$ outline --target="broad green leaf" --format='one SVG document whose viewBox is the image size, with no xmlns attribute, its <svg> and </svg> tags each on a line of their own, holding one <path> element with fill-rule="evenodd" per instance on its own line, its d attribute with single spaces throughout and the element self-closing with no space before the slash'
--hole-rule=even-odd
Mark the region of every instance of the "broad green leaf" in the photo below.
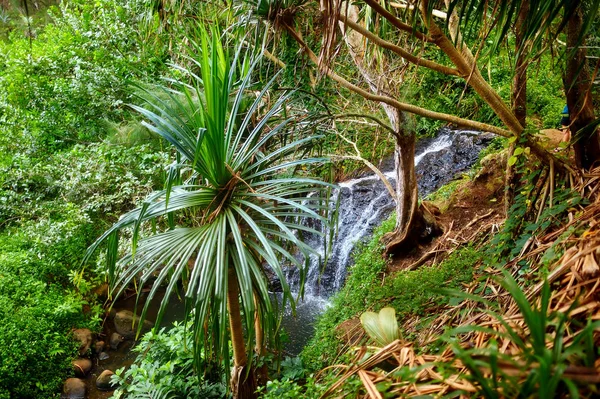
<svg viewBox="0 0 600 399">
<path fill-rule="evenodd" d="M 390 307 L 382 308 L 379 313 L 369 312 L 363 313 L 360 318 L 362 325 L 366 332 L 378 345 L 383 346 L 387 345 L 399 338 L 399 330 L 394 309 Z"/>
</svg>

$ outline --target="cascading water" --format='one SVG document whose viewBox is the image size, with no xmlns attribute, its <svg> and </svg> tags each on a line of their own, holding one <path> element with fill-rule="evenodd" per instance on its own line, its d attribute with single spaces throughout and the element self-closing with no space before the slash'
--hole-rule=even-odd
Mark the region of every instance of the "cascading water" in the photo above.
<svg viewBox="0 0 600 399">
<path fill-rule="evenodd" d="M 351 260 L 352 250 L 358 242 L 372 235 L 374 229 L 391 214 L 396 206 L 380 178 L 374 173 L 363 177 L 341 182 L 334 196 L 339 201 L 337 234 L 333 242 L 328 262 L 323 269 L 318 256 L 311 258 L 306 278 L 304 299 L 297 304 L 296 317 L 284 317 L 283 326 L 290 336 L 290 342 L 287 346 L 287 351 L 297 354 L 312 335 L 314 318 L 328 306 L 328 298 L 343 286 Z M 436 138 L 423 141 L 417 146 L 415 161 L 420 196 L 424 196 L 451 180 L 456 174 L 469 168 L 477 159 L 479 153 L 489 142 L 491 136 L 474 131 L 454 130 L 443 128 Z M 315 236 L 303 237 L 306 243 L 324 253 L 325 246 L 323 238 Z M 395 173 L 393 169 L 393 162 L 383 162 L 381 170 L 394 186 Z M 293 290 L 298 288 L 298 278 L 297 271 L 290 270 L 288 280 Z"/>
</svg>

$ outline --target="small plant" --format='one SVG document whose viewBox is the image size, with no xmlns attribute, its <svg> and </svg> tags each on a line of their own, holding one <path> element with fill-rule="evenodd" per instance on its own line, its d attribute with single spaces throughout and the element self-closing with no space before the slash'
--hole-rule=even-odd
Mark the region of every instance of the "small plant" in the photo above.
<svg viewBox="0 0 600 399">
<path fill-rule="evenodd" d="M 194 354 L 192 348 L 192 336 L 183 323 L 175 323 L 170 330 L 162 329 L 159 333 L 150 332 L 144 335 L 139 344 L 133 350 L 139 354 L 133 365 L 126 369 L 118 369 L 113 381 L 120 385 L 114 395 L 116 399 L 129 397 L 144 398 L 222 398 L 226 396 L 226 384 L 224 380 L 212 380 L 210 376 L 204 377 L 193 370 Z M 205 365 L 204 370 L 210 369 Z"/>
<path fill-rule="evenodd" d="M 385 346 L 393 342 L 399 338 L 399 330 L 394 308 L 386 307 L 379 311 L 379 313 L 369 312 L 363 313 L 360 318 L 361 323 L 366 333 L 380 346 Z"/>
<path fill-rule="evenodd" d="M 539 306 L 532 304 L 512 276 L 506 272 L 502 285 L 508 291 L 519 308 L 524 325 L 520 327 L 513 321 L 509 322 L 500 312 L 490 310 L 486 311 L 503 327 L 499 330 L 477 326 L 467 326 L 456 328 L 449 333 L 451 345 L 456 356 L 469 371 L 467 377 L 478 389 L 478 396 L 489 398 L 514 397 L 525 398 L 531 397 L 548 398 L 562 397 L 567 394 L 575 398 L 579 397 L 577 383 L 588 384 L 586 372 L 592 371 L 597 374 L 593 367 L 597 356 L 593 338 L 594 331 L 600 328 L 600 322 L 589 322 L 575 337 L 569 336 L 571 323 L 577 322 L 570 318 L 570 312 L 576 307 L 576 302 L 565 312 L 550 310 L 551 292 L 549 284 L 545 282 L 541 291 Z M 484 348 L 465 349 L 455 337 L 460 334 L 476 332 L 489 334 L 492 338 Z M 462 293 L 465 298 L 488 304 L 483 298 Z M 510 340 L 511 351 L 500 349 L 500 341 L 506 345 L 506 340 Z"/>
</svg>

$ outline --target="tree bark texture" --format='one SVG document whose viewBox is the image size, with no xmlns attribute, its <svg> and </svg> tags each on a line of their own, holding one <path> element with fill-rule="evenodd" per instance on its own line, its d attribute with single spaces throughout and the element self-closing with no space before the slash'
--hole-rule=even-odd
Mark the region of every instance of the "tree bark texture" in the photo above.
<svg viewBox="0 0 600 399">
<path fill-rule="evenodd" d="M 586 61 L 586 51 L 579 39 L 583 22 L 582 12 L 579 7 L 569 21 L 567 28 L 567 52 L 565 86 L 570 119 L 570 127 L 575 155 L 576 164 L 579 168 L 590 169 L 595 162 L 600 159 L 600 142 L 597 128 L 592 134 L 577 138 L 577 132 L 595 120 L 595 115 L 592 101 L 591 90 L 592 81 Z"/>
<path fill-rule="evenodd" d="M 396 230 L 385 235 L 383 239 L 386 245 L 386 255 L 410 251 L 422 241 L 439 234 L 441 230 L 435 219 L 424 207 L 420 207 L 418 201 L 418 188 L 414 161 L 416 142 L 414 135 L 398 136 L 395 154 L 396 178 L 396 190 L 398 198 L 396 205 Z"/>
<path fill-rule="evenodd" d="M 407 117 L 404 112 L 389 104 L 381 103 L 395 134 L 395 141 L 396 203 L 396 222 L 395 231 L 386 237 L 386 252 L 393 253 L 413 247 L 417 244 L 418 238 L 424 235 L 426 224 L 423 219 L 423 215 L 418 205 L 418 187 L 414 162 L 416 139 L 414 132 L 407 131 Z M 344 2 L 341 9 L 343 15 L 339 23 L 346 43 L 354 62 L 374 94 L 392 97 L 391 76 L 377 76 L 377 66 L 374 62 L 367 64 L 365 55 L 366 51 L 364 32 L 358 32 L 365 29 L 359 25 L 359 7 Z M 378 60 L 386 60 L 382 55 Z M 379 67 L 384 70 L 385 65 Z M 347 30 L 348 26 L 353 30 Z"/>
<path fill-rule="evenodd" d="M 251 364 L 248 363 L 248 358 L 243 333 L 242 319 L 240 310 L 239 297 L 239 288 L 235 271 L 230 267 L 228 278 L 228 290 L 227 297 L 229 314 L 230 334 L 233 350 L 234 364 L 230 384 L 232 394 L 234 399 L 252 399 L 257 398 L 255 377 Z"/>
</svg>

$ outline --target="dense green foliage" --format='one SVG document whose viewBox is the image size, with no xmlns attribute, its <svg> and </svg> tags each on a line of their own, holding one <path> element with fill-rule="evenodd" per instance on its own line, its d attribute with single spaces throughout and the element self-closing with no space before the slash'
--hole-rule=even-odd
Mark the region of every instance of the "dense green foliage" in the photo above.
<svg viewBox="0 0 600 399">
<path fill-rule="evenodd" d="M 122 210 L 129 207 L 156 185 L 165 161 L 164 155 L 147 153 L 145 147 L 127 149 L 119 146 L 93 145 L 87 147 L 75 146 L 70 150 L 52 155 L 43 162 L 16 155 L 11 166 L 0 169 L 0 212 L 3 224 L 0 228 L 0 300 L 2 311 L 0 315 L 0 392 L 21 397 L 50 397 L 58 391 L 63 379 L 70 371 L 70 356 L 74 355 L 74 345 L 68 332 L 72 327 L 89 327 L 96 329 L 103 311 L 95 301 L 90 289 L 100 281 L 102 274 L 80 273 L 80 263 L 87 247 L 99 233 L 101 226 L 114 219 Z M 87 314 L 83 313 L 84 308 L 90 309 Z"/>
<path fill-rule="evenodd" d="M 492 110 L 485 104 L 472 88 L 466 87 L 463 79 L 455 77 L 442 75 L 437 72 L 422 68 L 414 77 L 415 82 L 409 85 L 406 95 L 407 99 L 425 108 L 470 119 L 497 125 L 499 120 Z M 527 122 L 530 128 L 542 129 L 559 127 L 560 113 L 565 102 L 564 94 L 560 88 L 562 83 L 560 74 L 555 73 L 557 60 L 546 54 L 535 64 L 529 66 L 528 71 Z M 489 75 L 491 85 L 509 105 L 512 89 L 512 76 L 514 65 L 513 55 L 504 51 L 494 57 L 493 64 L 481 65 L 483 74 Z M 425 118 L 418 118 L 416 129 L 420 134 L 432 134 L 445 123 Z M 433 97 L 430 93 L 437 93 Z"/>
<path fill-rule="evenodd" d="M 189 332 L 192 323 L 186 327 L 183 323 L 176 323 L 169 330 L 163 329 L 157 333 L 151 332 L 145 334 L 138 344 L 133 350 L 139 354 L 135 363 L 129 368 L 117 370 L 115 379 L 121 387 L 114 393 L 114 398 L 132 397 L 164 397 L 185 399 L 190 397 L 213 399 L 226 397 L 226 390 L 227 384 L 225 380 L 223 370 L 213 370 L 210 377 L 222 379 L 218 382 L 210 382 L 206 380 L 205 376 L 197 374 L 193 366 L 194 358 L 192 336 Z M 207 372 L 207 364 L 202 368 Z"/>
<path fill-rule="evenodd" d="M 30 155 L 52 152 L 79 142 L 86 142 L 104 137 L 106 133 L 105 120 L 120 122 L 131 113 L 125 107 L 130 95 L 127 86 L 132 80 L 155 73 L 153 59 L 157 58 L 160 66 L 165 55 L 153 55 L 149 58 L 142 58 L 138 51 L 135 27 L 139 5 L 135 2 L 125 2 L 117 8 L 111 0 L 105 0 L 92 5 L 84 1 L 70 1 L 60 9 L 54 8 L 51 13 L 53 22 L 41 28 L 35 39 L 31 41 L 15 31 L 7 41 L 0 41 L 0 119 L 2 126 L 0 145 L 10 151 L 26 152 Z"/>
<path fill-rule="evenodd" d="M 166 76 L 188 82 L 189 76 L 168 66 L 171 61 L 197 72 L 202 69 L 187 57 L 197 57 L 198 22 L 232 31 L 234 9 L 221 10 L 221 1 L 69 0 L 47 10 L 29 10 L 35 13 L 27 17 L 15 8 L 3 8 L 16 1 L 0 1 L 0 398 L 56 398 L 63 380 L 71 374 L 70 360 L 77 352 L 69 331 L 83 326 L 98 331 L 103 311 L 92 290 L 106 279 L 102 254 L 82 270 L 80 266 L 85 248 L 121 215 L 138 205 L 151 192 L 163 186 L 170 157 L 164 142 L 142 125 L 129 103 L 139 103 L 140 90 L 153 97 L 153 85 Z M 287 359 L 270 375 L 275 379 L 260 391 L 268 398 L 318 397 L 328 383 L 309 374 L 333 361 L 340 346 L 337 325 L 366 311 L 392 305 L 401 319 L 418 314 L 426 324 L 428 313 L 450 300 L 435 290 L 438 286 L 457 287 L 470 280 L 481 255 L 469 246 L 458 251 L 437 266 L 388 276 L 379 238 L 394 227 L 391 218 L 374 234 L 371 241 L 358 247 L 346 287 L 333 298 L 333 306 L 320 320 L 315 337 L 300 359 Z M 354 116 L 336 119 L 335 130 L 355 142 L 363 157 L 376 162 L 394 149 L 393 139 L 381 127 L 356 115 L 367 114 L 386 120 L 382 109 L 319 75 L 290 36 L 282 35 L 274 48 L 267 46 L 285 65 L 263 102 L 270 106 L 290 88 L 301 88 L 293 97 L 299 101 L 294 110 Z M 191 337 L 180 324 L 169 332 L 151 333 L 142 340 L 136 365 L 120 374 L 122 397 L 154 393 L 179 397 L 221 395 L 226 382 L 212 376 L 205 379 L 192 366 Z M 536 220 L 523 220 L 539 192 L 535 183 L 540 171 L 529 172 L 523 161 L 524 186 L 515 199 L 507 222 L 489 246 L 488 254 L 497 262 L 517 255 L 531 238 L 558 224 L 582 199 L 559 181 L 552 200 Z M 425 70 L 408 71 L 398 97 L 434 111 L 448 113 L 496 124 L 498 118 L 462 80 Z M 528 128 L 555 128 L 564 102 L 559 61 L 545 53 L 529 70 Z M 503 48 L 493 62 L 480 67 L 500 96 L 509 102 L 515 55 Z M 334 177 L 343 179 L 363 164 L 342 158 L 355 150 L 337 134 L 327 134 L 315 149 L 321 154 L 337 155 Z M 321 44 L 322 20 L 315 7 L 296 8 L 296 20 L 302 22 L 306 42 L 315 49 Z M 336 69 L 351 81 L 364 83 L 346 50 L 339 51 Z M 265 58 L 253 72 L 253 81 L 266 82 L 281 67 Z M 442 123 L 418 117 L 409 126 L 421 135 L 432 135 Z M 456 181 L 434 194 L 432 199 L 447 199 L 461 182 Z M 557 259 L 564 247 L 548 249 L 544 260 Z M 198 214 L 184 214 L 176 222 L 185 225 L 186 217 Z M 425 55 L 442 63 L 446 62 L 434 53 Z M 523 276 L 528 272 L 528 264 L 519 264 Z M 251 291 L 246 287 L 246 302 L 251 305 Z M 356 380 L 348 385 L 349 392 L 360 384 Z M 497 141 L 491 150 L 499 149 L 504 143 Z M 144 235 L 157 226 L 145 226 Z M 401 67 L 391 62 L 389 70 Z M 324 167 L 316 172 L 330 174 Z"/>
<path fill-rule="evenodd" d="M 80 265 L 85 250 L 101 230 L 154 188 L 162 184 L 166 155 L 150 145 L 128 147 L 99 142 L 104 136 L 119 137 L 122 144 L 131 142 L 119 124 L 131 115 L 124 105 L 130 100 L 131 91 L 127 86 L 131 79 L 154 75 L 158 69 L 138 54 L 131 22 L 135 14 L 135 1 L 124 4 L 115 11 L 114 2 L 104 1 L 93 3 L 72 1 L 46 15 L 43 11 L 34 16 L 34 37 L 31 41 L 24 34 L 28 28 L 17 23 L 19 16 L 14 12 L 4 26 L 9 26 L 5 40 L 0 40 L 0 271 L 0 396 L 26 398 L 57 397 L 64 379 L 71 375 L 71 359 L 77 351 L 69 330 L 86 326 L 97 331 L 103 310 L 94 298 L 93 287 L 103 280 L 103 275 L 92 268 L 81 271 Z"/>
</svg>

